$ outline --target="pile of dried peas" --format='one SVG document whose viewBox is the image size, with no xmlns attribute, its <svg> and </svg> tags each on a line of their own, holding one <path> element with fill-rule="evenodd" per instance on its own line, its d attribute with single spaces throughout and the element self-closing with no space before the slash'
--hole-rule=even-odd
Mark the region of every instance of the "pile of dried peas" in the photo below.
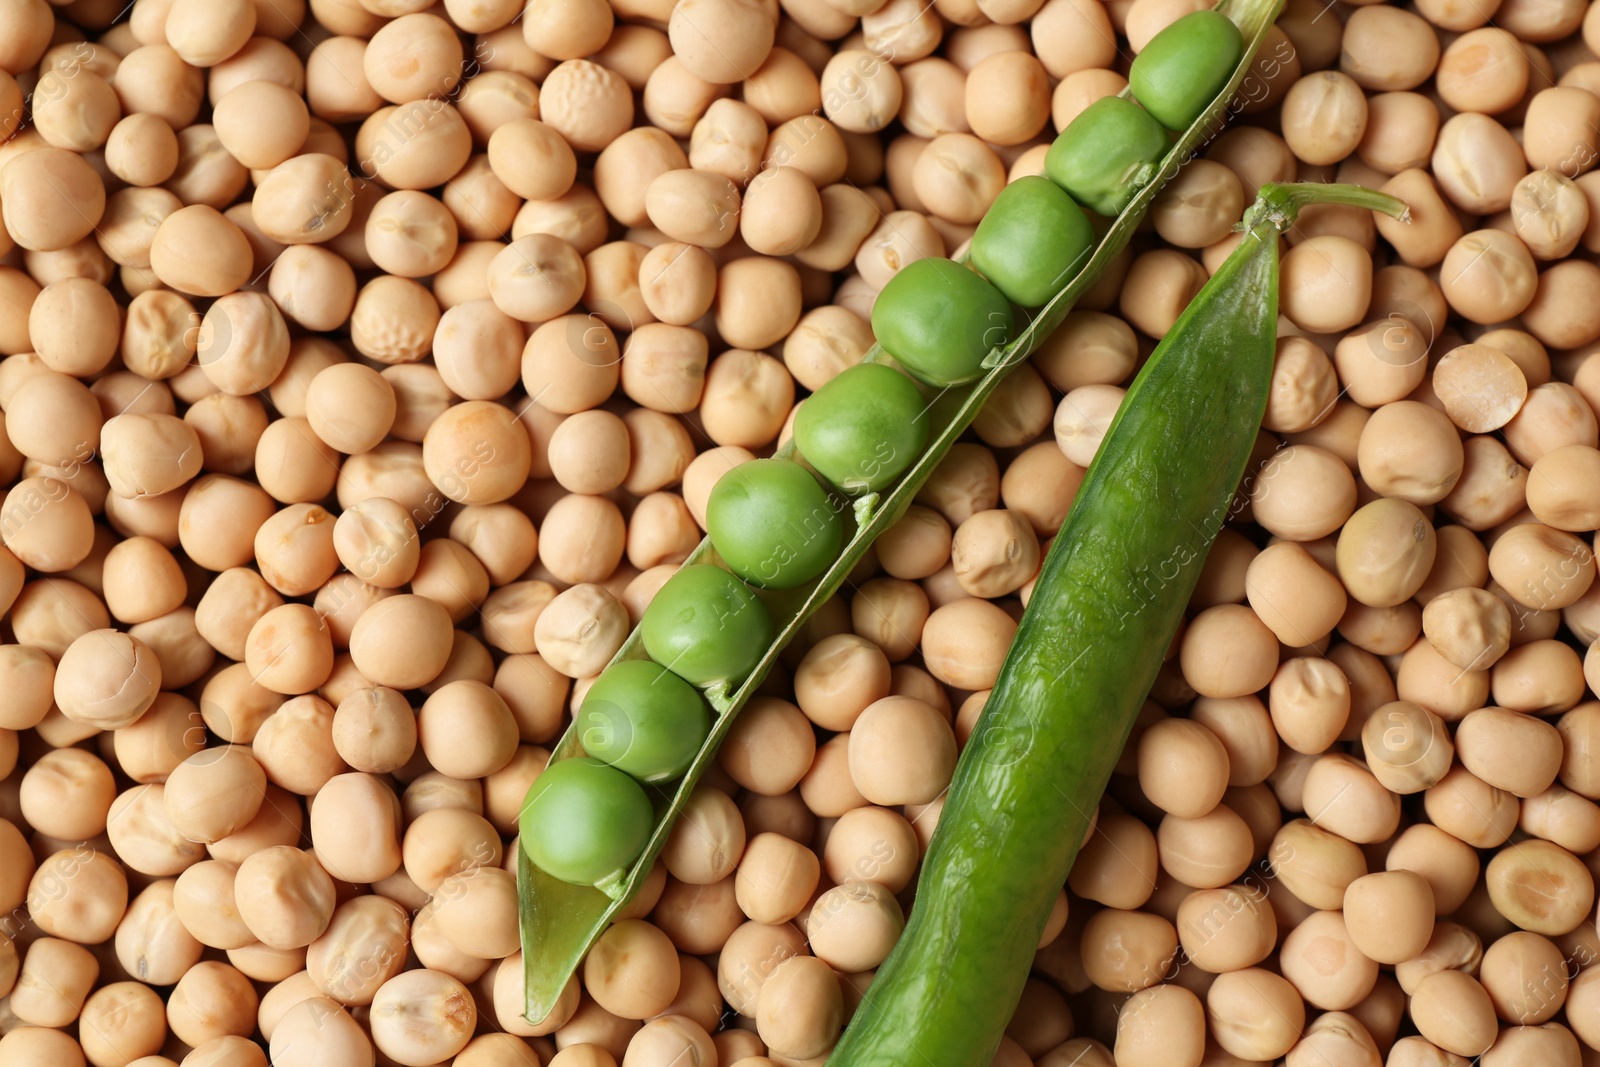
<svg viewBox="0 0 1600 1067">
<path fill-rule="evenodd" d="M 896 0 L 463 2 L 220 0 L 114 0 L 0 0 L 0 484 L 0 605 L 0 1035 L 4 1065 L 298 1064 L 626 1065 L 811 1063 L 894 941 L 957 748 L 973 729 L 1033 574 L 1134 368 L 1230 246 L 1229 229 L 1262 181 L 1331 178 L 1386 188 L 1412 205 L 1409 228 L 1344 208 L 1306 212 L 1283 260 L 1284 333 L 1259 461 L 1049 929 L 998 1064 L 1240 1064 L 1576 1064 L 1600 1057 L 1600 975 L 1592 867 L 1600 853 L 1600 672 L 1581 653 L 1600 633 L 1589 532 L 1600 526 L 1600 178 L 1600 20 L 1575 1 L 1349 6 L 1294 0 L 1261 56 L 1253 99 L 1158 201 L 1147 233 L 990 408 L 748 711 L 626 920 L 604 936 L 554 1019 L 522 1021 L 513 878 L 517 807 L 580 696 L 700 533 L 716 478 L 783 439 L 798 389 L 814 391 L 867 350 L 872 297 L 905 262 L 957 251 L 1008 178 L 1041 173 L 1052 134 L 1095 99 L 1121 89 L 1131 56 L 1192 1 Z"/>
</svg>

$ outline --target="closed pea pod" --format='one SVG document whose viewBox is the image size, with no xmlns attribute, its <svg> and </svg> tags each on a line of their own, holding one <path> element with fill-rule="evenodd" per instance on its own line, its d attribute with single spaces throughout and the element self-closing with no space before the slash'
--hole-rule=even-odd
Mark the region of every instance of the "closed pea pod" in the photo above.
<svg viewBox="0 0 1600 1067">
<path fill-rule="evenodd" d="M 1055 789 L 1041 789 L 1027 805 L 1002 805 L 999 797 L 1040 773 L 1058 781 L 1065 768 L 1091 790 L 1105 782 L 1147 687 L 1151 683 L 1199 572 L 1199 552 L 1174 557 L 1186 540 L 1173 523 L 1118 527 L 1117 537 L 1101 537 L 1105 513 L 1085 504 L 1102 494 L 1128 507 L 1139 490 L 1163 493 L 1162 513 L 1191 508 L 1207 546 L 1243 469 L 1265 404 L 1275 346 L 1272 296 L 1277 284 L 1276 226 L 1261 206 L 1249 217 L 1250 236 L 1162 340 L 1119 412 L 1035 586 L 1028 615 L 985 708 L 986 728 L 969 740 L 940 819 L 958 827 L 983 827 L 981 834 L 936 834 L 924 864 L 923 894 L 894 953 L 879 969 L 857 1019 L 888 1018 L 934 1033 L 953 1062 L 981 1062 L 990 1054 L 1019 991 L 1061 874 L 1070 866 L 1087 820 L 1084 809 Z M 1108 565 L 1136 574 L 1145 560 L 1174 559 L 1181 577 L 1152 599 L 1106 615 L 1075 594 L 1081 582 L 1097 582 Z M 900 1062 L 899 1025 L 857 1025 L 847 1029 L 833 1057 L 848 1066 Z M 1202 432 L 1209 438 L 1202 463 L 1172 473 L 1169 489 L 1156 489 L 1165 466 L 1143 456 L 1144 448 L 1164 448 L 1176 433 L 1190 440 Z M 1348 986 L 1318 1000 L 1322 1007 L 1342 1008 L 1360 1002 L 1376 977 L 1376 965 L 1367 960 Z M 1268 188 L 1268 202 L 1289 216 L 1320 192 Z M 995 862 L 1010 853 L 998 839 L 1016 833 L 1035 863 Z M 1097 746 L 1084 739 L 1103 735 L 1107 701 L 1116 701 L 1123 728 Z M 1329 198 L 1365 206 L 1392 208 L 1389 199 L 1347 189 Z M 977 866 L 991 873 L 981 880 L 960 878 L 952 872 Z M 1081 714 L 1101 726 L 1085 733 L 1067 726 Z M 1058 841 L 1042 871 L 1037 841 Z M 1033 741 L 1018 758 L 1010 747 L 1024 730 Z M 1249 388 L 1250 410 L 1240 411 L 1239 389 Z M 1017 922 L 1018 905 L 1025 900 L 1030 923 Z M 942 977 L 935 989 L 922 979 L 936 970 Z M 942 1027 L 937 1020 L 957 1014 L 962 1023 Z M 1128 685 L 1133 662 L 1138 661 L 1138 685 Z M 1151 477 L 1129 478 L 1130 463 Z M 1237 465 L 1220 472 L 1219 455 Z M 961 1013 L 942 1010 L 959 1002 Z"/>
</svg>

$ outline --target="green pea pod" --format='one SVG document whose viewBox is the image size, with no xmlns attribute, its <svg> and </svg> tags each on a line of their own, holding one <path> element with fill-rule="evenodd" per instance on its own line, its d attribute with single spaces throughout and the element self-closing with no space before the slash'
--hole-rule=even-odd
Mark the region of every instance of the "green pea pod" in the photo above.
<svg viewBox="0 0 1600 1067">
<path fill-rule="evenodd" d="M 972 738 L 960 759 L 919 877 L 915 908 L 896 948 L 882 966 L 829 1061 L 830 1067 L 987 1066 L 1020 998 L 1042 929 L 1133 724 L 1176 632 L 1213 539 L 1229 511 L 1264 414 L 1275 353 L 1279 279 L 1278 238 L 1305 204 L 1331 202 L 1403 215 L 1405 205 L 1391 197 L 1349 185 L 1267 185 L 1246 218 L 1245 239 L 1183 312 L 1133 382 L 1042 568 L 1019 629 Z"/>
<path fill-rule="evenodd" d="M 714 713 L 709 736 L 681 778 L 642 786 L 653 807 L 653 821 L 645 847 L 620 879 L 605 881 L 605 889 L 562 882 L 539 868 L 520 847 L 516 858 L 525 987 L 524 1016 L 533 1023 L 545 1020 L 589 948 L 645 882 L 678 814 L 710 765 L 739 710 L 754 695 L 783 649 L 802 632 L 808 619 L 837 592 L 879 534 L 899 518 L 1008 373 L 1034 352 L 1124 249 L 1162 185 L 1218 131 L 1231 113 L 1228 103 L 1246 76 L 1254 56 L 1284 0 L 1220 0 L 1216 9 L 1240 26 L 1246 51 L 1199 120 L 1178 136 L 1162 159 L 1155 180 L 1140 185 L 1118 217 L 1112 221 L 1086 261 L 1044 306 L 1024 317 L 1008 344 L 991 349 L 982 361 L 983 373 L 974 383 L 941 389 L 928 408 L 929 430 L 926 448 L 892 485 L 839 503 L 844 526 L 842 551 L 819 577 L 790 589 L 762 589 L 755 593 L 770 615 L 771 639 L 753 660 L 746 655 L 755 636 L 740 625 L 753 614 L 730 605 L 694 622 L 726 628 L 724 647 L 660 648 L 659 653 L 686 670 L 691 662 L 704 671 L 695 677 Z M 551 764 L 586 755 L 580 731 L 570 726 L 552 748 Z M 612 662 L 644 657 L 651 637 L 648 617 L 643 632 L 636 628 Z M 708 538 L 688 558 L 685 565 L 721 563 Z M 888 361 L 889 355 L 875 346 L 866 362 Z M 656 636 L 665 642 L 672 627 L 665 624 Z M 787 445 L 777 456 L 789 457 L 793 450 Z"/>
</svg>

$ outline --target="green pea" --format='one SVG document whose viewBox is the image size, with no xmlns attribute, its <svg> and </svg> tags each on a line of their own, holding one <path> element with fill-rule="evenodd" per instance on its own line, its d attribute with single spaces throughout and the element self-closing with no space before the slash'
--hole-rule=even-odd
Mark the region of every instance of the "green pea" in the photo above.
<svg viewBox="0 0 1600 1067">
<path fill-rule="evenodd" d="M 970 247 L 972 264 L 1010 301 L 1024 307 L 1038 307 L 1046 304 L 1085 263 L 1095 243 L 1093 228 L 1081 208 L 1061 188 L 1046 178 L 1029 174 L 1005 186 L 974 232 Z"/>
<path fill-rule="evenodd" d="M 776 628 L 769 610 L 743 582 L 719 566 L 699 564 L 682 568 L 664 584 L 647 606 L 640 623 L 641 639 L 650 658 L 695 685 L 708 686 L 722 681 L 736 686 L 750 674 L 775 637 Z"/>
<path fill-rule="evenodd" d="M 1231 19 L 1213 10 L 1201 10 L 1182 17 L 1159 32 L 1133 60 L 1129 73 L 1129 87 L 1139 103 L 1167 129 L 1180 130 L 1190 127 L 1227 83 L 1245 48 L 1240 30 Z"/>
<path fill-rule="evenodd" d="M 890 279 L 873 304 L 871 322 L 877 341 L 919 381 L 939 387 L 969 383 L 983 375 L 982 361 L 992 347 L 1006 344 L 1015 329 L 1012 309 L 1000 291 L 968 268 L 943 258 L 923 258 L 906 265 Z"/>
<path fill-rule="evenodd" d="M 846 369 L 808 398 L 795 414 L 794 435 L 799 452 L 833 485 L 848 495 L 881 490 L 888 486 L 915 461 L 926 445 L 930 430 L 925 399 L 908 377 L 883 364 L 863 363 Z"/>
<path fill-rule="evenodd" d="M 1137 193 L 1155 177 L 1159 163 L 1170 145 L 1167 133 L 1153 116 L 1130 100 L 1118 97 L 1102 97 L 1080 113 L 1059 136 L 1045 155 L 1046 175 L 1087 208 L 1109 218 L 1120 214 Z"/>
<path fill-rule="evenodd" d="M 644 782 L 673 780 L 685 773 L 710 730 L 710 716 L 703 698 L 691 685 L 666 668 L 647 660 L 624 660 L 605 669 L 586 694 L 576 721 L 579 738 L 586 753 Z"/>
<path fill-rule="evenodd" d="M 816 578 L 839 556 L 843 542 L 842 506 L 832 499 L 813 475 L 801 465 L 790 460 L 772 459 L 744 463 L 717 482 L 707 505 L 707 528 L 714 547 L 734 573 L 760 588 L 789 589 Z"/>
<path fill-rule="evenodd" d="M 592 758 L 573 758 L 551 763 L 531 785 L 519 817 L 520 843 L 532 862 L 556 879 L 574 884 L 593 885 L 619 878 L 644 850 L 654 818 L 652 806 L 642 787 L 625 773 Z"/>
</svg>

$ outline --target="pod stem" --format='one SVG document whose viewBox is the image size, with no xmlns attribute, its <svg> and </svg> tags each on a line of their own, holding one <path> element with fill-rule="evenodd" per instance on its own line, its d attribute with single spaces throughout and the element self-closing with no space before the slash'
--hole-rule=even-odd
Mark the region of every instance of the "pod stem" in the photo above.
<svg viewBox="0 0 1600 1067">
<path fill-rule="evenodd" d="M 719 717 L 728 713 L 733 708 L 732 689 L 728 681 L 724 680 L 715 683 L 704 691 L 704 696 L 707 701 L 717 713 Z"/>
<path fill-rule="evenodd" d="M 619 868 L 595 883 L 595 888 L 603 892 L 611 899 L 620 902 L 626 894 L 627 890 L 626 877 L 629 871 L 625 868 Z"/>
<path fill-rule="evenodd" d="M 877 512 L 881 501 L 880 493 L 870 492 L 854 500 L 852 505 L 855 522 L 859 528 L 868 525 Z"/>
<path fill-rule="evenodd" d="M 1288 230 L 1304 207 L 1321 204 L 1344 206 L 1381 212 L 1406 223 L 1410 222 L 1409 205 L 1391 195 L 1357 185 L 1314 182 L 1268 183 L 1261 186 L 1256 200 L 1246 212 L 1240 226 L 1243 231 L 1261 236 L 1260 231 L 1264 224 L 1279 233 Z"/>
</svg>

